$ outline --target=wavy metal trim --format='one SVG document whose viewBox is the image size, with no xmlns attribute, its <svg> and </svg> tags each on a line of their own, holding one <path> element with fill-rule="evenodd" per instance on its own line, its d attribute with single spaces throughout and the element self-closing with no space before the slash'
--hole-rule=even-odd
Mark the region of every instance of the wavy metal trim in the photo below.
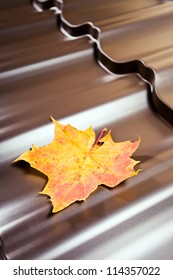
<svg viewBox="0 0 173 280">
<path fill-rule="evenodd" d="M 110 73 L 118 75 L 125 74 L 137 74 L 146 84 L 150 93 L 149 98 L 150 103 L 155 111 L 164 119 L 173 126 L 173 108 L 166 103 L 160 96 L 156 87 L 156 73 L 154 69 L 146 65 L 143 60 L 135 60 L 119 62 L 112 59 L 103 51 L 100 44 L 100 40 L 101 32 L 99 28 L 94 26 L 94 24 L 90 22 L 83 23 L 79 25 L 72 25 L 64 18 L 63 13 L 63 0 L 46 0 L 48 1 L 31 0 L 32 5 L 37 11 L 41 12 L 49 9 L 54 11 L 57 18 L 57 24 L 59 28 L 66 36 L 79 37 L 88 36 L 93 43 L 94 51 L 95 58 L 99 65 L 103 68 Z"/>
</svg>

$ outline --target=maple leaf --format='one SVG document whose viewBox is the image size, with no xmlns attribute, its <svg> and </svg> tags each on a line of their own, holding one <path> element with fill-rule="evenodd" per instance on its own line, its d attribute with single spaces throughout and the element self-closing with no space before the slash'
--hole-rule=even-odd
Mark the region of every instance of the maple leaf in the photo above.
<svg viewBox="0 0 173 280">
<path fill-rule="evenodd" d="M 135 142 L 126 141 L 124 142 L 114 142 L 111 136 L 111 130 L 104 137 L 100 136 L 95 142 L 95 133 L 92 127 L 85 130 L 78 130 L 69 124 L 67 125 L 63 125 L 51 117 L 54 124 L 54 139 L 50 144 L 40 147 L 35 147 L 33 144 L 31 150 L 24 153 L 15 160 L 15 161 L 23 160 L 29 163 L 34 168 L 47 175 L 48 181 L 44 189 L 40 193 L 49 196 L 53 206 L 52 212 L 58 212 L 74 202 L 84 200 L 102 184 L 112 188 L 119 184 L 121 182 L 130 177 L 137 175 L 139 171 L 135 171 L 134 166 L 139 162 L 132 159 L 131 156 L 138 147 L 140 142 L 140 138 Z M 105 128 L 101 133 L 105 132 Z"/>
</svg>

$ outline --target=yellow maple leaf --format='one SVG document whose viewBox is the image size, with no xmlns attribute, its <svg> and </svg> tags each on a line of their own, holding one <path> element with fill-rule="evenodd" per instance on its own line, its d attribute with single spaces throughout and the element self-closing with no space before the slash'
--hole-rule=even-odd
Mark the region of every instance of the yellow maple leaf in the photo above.
<svg viewBox="0 0 173 280">
<path fill-rule="evenodd" d="M 85 130 L 78 130 L 69 124 L 65 126 L 51 118 L 54 124 L 55 129 L 53 141 L 48 145 L 40 147 L 36 147 L 33 145 L 31 150 L 24 153 L 14 161 L 24 160 L 29 163 L 34 168 L 47 175 L 48 181 L 44 189 L 40 193 L 49 196 L 53 206 L 52 212 L 58 212 L 76 201 L 86 200 L 86 199 L 91 193 L 97 189 L 98 185 L 104 184 L 109 187 L 114 187 L 127 178 L 137 175 L 139 171 L 135 171 L 134 167 L 138 162 L 129 157 L 131 156 L 138 147 L 140 142 L 140 138 L 135 142 L 126 141 L 124 142 L 114 142 L 111 136 L 111 131 L 108 132 L 106 136 L 100 138 L 96 141 L 95 133 L 92 127 Z M 102 131 L 105 132 L 106 128 Z"/>
</svg>

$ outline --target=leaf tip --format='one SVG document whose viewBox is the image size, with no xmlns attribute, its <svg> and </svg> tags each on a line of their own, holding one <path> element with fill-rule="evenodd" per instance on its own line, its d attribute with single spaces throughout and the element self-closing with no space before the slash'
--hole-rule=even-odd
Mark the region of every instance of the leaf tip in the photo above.
<svg viewBox="0 0 173 280">
<path fill-rule="evenodd" d="M 19 157 L 12 161 L 12 163 L 15 163 L 19 161 L 20 159 L 20 155 Z"/>
<path fill-rule="evenodd" d="M 50 114 L 50 120 L 54 123 L 56 123 L 56 121 Z"/>
<path fill-rule="evenodd" d="M 137 134 L 138 139 L 136 141 L 140 143 L 138 144 L 140 144 L 142 140 L 141 136 Z"/>
</svg>

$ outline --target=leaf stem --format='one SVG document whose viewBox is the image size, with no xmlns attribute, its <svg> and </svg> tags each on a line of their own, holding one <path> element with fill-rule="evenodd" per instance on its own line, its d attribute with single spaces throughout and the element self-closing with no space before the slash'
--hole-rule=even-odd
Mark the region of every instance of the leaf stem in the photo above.
<svg viewBox="0 0 173 280">
<path fill-rule="evenodd" d="M 95 144 L 96 146 L 98 144 L 103 135 L 107 130 L 106 128 L 103 128 L 99 134 Z"/>
</svg>

